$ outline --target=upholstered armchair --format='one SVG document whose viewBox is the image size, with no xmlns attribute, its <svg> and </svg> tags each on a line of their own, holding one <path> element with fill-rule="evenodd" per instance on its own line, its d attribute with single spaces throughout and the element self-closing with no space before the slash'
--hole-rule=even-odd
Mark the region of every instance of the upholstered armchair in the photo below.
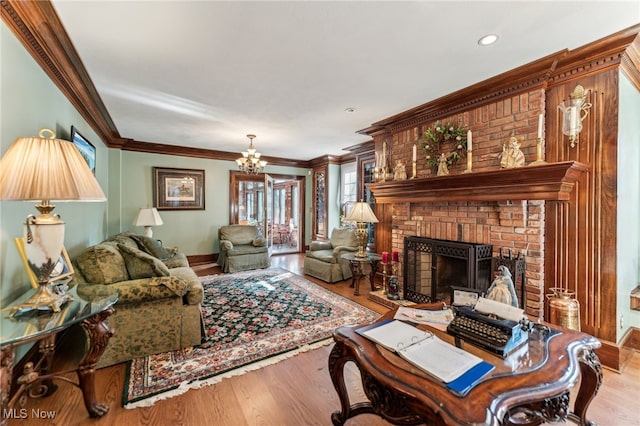
<svg viewBox="0 0 640 426">
<path fill-rule="evenodd" d="M 358 248 L 355 230 L 349 229 L 335 228 L 332 232 L 331 237 L 329 241 L 312 241 L 304 259 L 304 273 L 329 283 L 341 281 L 352 277 L 350 266 L 348 261 L 341 259 L 341 255 L 347 252 L 356 252 Z"/>
<path fill-rule="evenodd" d="M 219 228 L 219 235 L 220 251 L 217 262 L 224 273 L 265 268 L 270 267 L 270 262 L 266 240 L 259 236 L 257 225 L 227 225 Z"/>
</svg>

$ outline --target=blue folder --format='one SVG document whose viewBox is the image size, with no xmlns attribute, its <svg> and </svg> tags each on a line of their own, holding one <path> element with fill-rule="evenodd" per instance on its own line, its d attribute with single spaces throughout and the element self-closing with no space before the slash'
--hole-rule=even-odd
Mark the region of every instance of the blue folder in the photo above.
<svg viewBox="0 0 640 426">
<path fill-rule="evenodd" d="M 487 374 L 495 368 L 493 365 L 485 361 L 483 361 L 474 366 L 456 379 L 446 384 L 447 387 L 452 390 L 461 394 L 465 393 L 469 390 Z"/>
</svg>

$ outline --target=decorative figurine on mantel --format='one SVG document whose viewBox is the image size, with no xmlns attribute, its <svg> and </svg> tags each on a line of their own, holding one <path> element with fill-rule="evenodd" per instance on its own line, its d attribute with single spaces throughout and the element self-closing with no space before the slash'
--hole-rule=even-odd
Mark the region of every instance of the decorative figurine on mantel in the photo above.
<svg viewBox="0 0 640 426">
<path fill-rule="evenodd" d="M 397 160 L 396 162 L 396 166 L 394 169 L 394 180 L 398 181 L 399 180 L 406 180 L 407 178 L 406 169 L 403 161 L 401 160 Z"/>
<path fill-rule="evenodd" d="M 439 158 L 438 159 L 438 163 L 437 176 L 449 175 L 449 172 L 447 164 L 449 159 L 448 156 L 443 153 L 441 153 Z"/>
<path fill-rule="evenodd" d="M 508 145 L 503 144 L 503 151 L 498 157 L 500 160 L 500 164 L 502 168 L 512 168 L 521 167 L 525 165 L 525 159 L 524 155 L 520 149 L 520 144 L 515 136 L 511 136 L 510 140 Z"/>
</svg>

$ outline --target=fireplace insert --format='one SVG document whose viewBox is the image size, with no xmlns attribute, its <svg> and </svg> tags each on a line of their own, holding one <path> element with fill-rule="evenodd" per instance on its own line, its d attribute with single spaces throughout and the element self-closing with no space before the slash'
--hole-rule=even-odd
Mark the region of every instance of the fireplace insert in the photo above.
<svg viewBox="0 0 640 426">
<path fill-rule="evenodd" d="M 451 286 L 461 287 L 479 290 L 483 293 L 487 290 L 491 283 L 492 253 L 492 245 L 470 243 L 410 236 L 404 238 L 404 263 L 403 267 L 404 277 L 404 299 L 419 303 L 428 303 L 448 300 Z"/>
</svg>

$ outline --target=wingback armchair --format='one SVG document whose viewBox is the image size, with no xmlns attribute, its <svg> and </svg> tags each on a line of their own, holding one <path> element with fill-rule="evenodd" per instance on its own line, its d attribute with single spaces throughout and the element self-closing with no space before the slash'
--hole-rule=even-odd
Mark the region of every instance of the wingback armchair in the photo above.
<svg viewBox="0 0 640 426">
<path fill-rule="evenodd" d="M 331 236 L 329 241 L 312 241 L 305 255 L 304 262 L 304 273 L 320 279 L 328 283 L 332 283 L 351 278 L 352 274 L 348 261 L 341 259 L 341 255 L 347 252 L 357 252 L 357 240 L 354 229 L 348 229 L 336 228 L 332 230 Z"/>
<path fill-rule="evenodd" d="M 220 251 L 217 262 L 218 264 L 225 273 L 256 269 L 267 268 L 270 266 L 270 262 L 266 240 L 259 236 L 257 225 L 227 225 L 219 228 L 219 235 Z"/>
</svg>

